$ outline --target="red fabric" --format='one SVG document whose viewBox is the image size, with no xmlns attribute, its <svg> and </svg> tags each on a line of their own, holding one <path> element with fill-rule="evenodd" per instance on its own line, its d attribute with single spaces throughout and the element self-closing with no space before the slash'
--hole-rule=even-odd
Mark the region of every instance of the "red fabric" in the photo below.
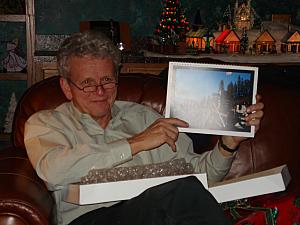
<svg viewBox="0 0 300 225">
<path fill-rule="evenodd" d="M 237 225 L 241 225 L 250 224 L 257 225 L 255 224 L 263 225 L 267 224 L 266 221 L 266 214 L 264 212 L 260 211 L 254 213 L 252 213 L 245 218 L 244 218 L 240 220 L 236 223 L 234 224 Z"/>
<path fill-rule="evenodd" d="M 235 225 L 300 225 L 300 192 L 294 193 L 280 192 L 282 193 L 278 193 L 272 194 L 252 198 L 248 201 L 246 205 L 233 207 L 237 214 L 234 214 L 238 217 L 235 222 Z M 230 214 L 230 212 L 227 208 L 226 213 L 233 218 L 233 214 Z"/>
</svg>

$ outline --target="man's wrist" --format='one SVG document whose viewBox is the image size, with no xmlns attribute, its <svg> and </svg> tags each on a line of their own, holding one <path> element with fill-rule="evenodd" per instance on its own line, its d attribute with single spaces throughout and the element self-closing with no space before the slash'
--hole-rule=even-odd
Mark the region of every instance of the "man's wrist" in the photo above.
<svg viewBox="0 0 300 225">
<path fill-rule="evenodd" d="M 227 146 L 223 141 L 222 137 L 220 137 L 219 142 L 219 146 L 224 150 L 230 153 L 233 153 L 237 151 L 239 147 L 239 145 L 238 145 L 234 148 Z"/>
</svg>

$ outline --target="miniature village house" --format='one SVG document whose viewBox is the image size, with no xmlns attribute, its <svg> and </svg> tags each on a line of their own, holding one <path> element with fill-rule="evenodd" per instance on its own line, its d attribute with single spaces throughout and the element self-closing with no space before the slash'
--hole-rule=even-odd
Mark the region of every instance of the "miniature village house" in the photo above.
<svg viewBox="0 0 300 225">
<path fill-rule="evenodd" d="M 237 30 L 241 30 L 245 29 L 248 30 L 252 28 L 254 24 L 254 19 L 255 12 L 253 8 L 251 6 L 251 0 L 247 0 L 247 3 L 243 3 L 239 6 L 238 0 L 236 0 L 234 11 L 234 17 L 233 19 L 234 25 Z"/>
<path fill-rule="evenodd" d="M 283 41 L 281 49 L 282 53 L 283 52 L 300 53 L 300 34 L 298 30 L 297 30 L 293 32 L 289 32 L 286 37 Z"/>
<path fill-rule="evenodd" d="M 220 53 L 237 53 L 244 50 L 244 53 L 257 54 L 294 53 L 300 53 L 300 28 L 291 24 L 291 15 L 287 14 L 272 14 L 272 21 L 261 21 L 255 10 L 251 6 L 251 0 L 244 1 L 240 3 L 236 0 L 232 11 L 230 5 L 229 5 L 224 13 L 224 18 L 223 22 L 219 24 L 219 31 L 213 33 L 216 38 L 216 43 L 215 52 Z M 245 39 L 245 34 L 247 39 L 247 44 L 246 49 L 242 47 L 243 36 Z"/>
<path fill-rule="evenodd" d="M 276 41 L 274 37 L 272 36 L 268 30 L 266 30 L 262 32 L 255 41 L 254 46 L 255 51 L 257 54 L 268 53 L 272 53 L 276 52 L 276 47 L 275 45 Z"/>
<path fill-rule="evenodd" d="M 201 50 L 206 48 L 205 47 L 206 43 L 204 39 L 204 35 L 206 32 L 206 30 L 204 29 L 199 29 L 195 31 L 193 29 L 186 33 L 186 46 L 189 48 L 197 49 Z"/>
<path fill-rule="evenodd" d="M 300 41 L 300 37 L 299 35 L 300 27 L 294 25 L 285 20 L 283 22 L 282 18 L 280 21 L 274 18 L 279 18 L 275 16 L 271 17 L 276 20 L 262 22 L 261 26 L 261 30 L 264 31 L 268 31 L 269 35 L 275 40 L 274 46 L 276 49 L 273 48 L 269 53 L 299 53 L 299 46 L 298 48 Z M 262 37 L 263 31 L 262 33 L 261 31 L 261 39 Z M 278 17 L 281 18 L 283 17 Z"/>
<path fill-rule="evenodd" d="M 216 51 L 219 53 L 238 53 L 240 50 L 240 39 L 236 32 L 234 30 L 226 29 L 228 30 L 224 30 L 216 39 Z"/>
<path fill-rule="evenodd" d="M 187 48 L 192 49 L 196 49 L 200 52 L 203 52 L 207 50 L 207 48 L 212 49 L 214 49 L 215 45 L 215 39 L 213 35 L 214 34 L 211 34 L 207 28 L 199 28 L 198 30 L 194 30 L 192 29 L 188 32 L 186 34 L 186 44 Z"/>
<path fill-rule="evenodd" d="M 204 52 L 211 51 L 210 50 L 215 48 L 215 37 L 211 31 L 202 24 L 202 21 L 200 13 L 200 9 L 198 9 L 195 15 L 194 21 L 192 24 L 192 29 L 190 30 L 185 34 L 186 38 L 186 46 L 189 52 L 194 53 Z"/>
</svg>

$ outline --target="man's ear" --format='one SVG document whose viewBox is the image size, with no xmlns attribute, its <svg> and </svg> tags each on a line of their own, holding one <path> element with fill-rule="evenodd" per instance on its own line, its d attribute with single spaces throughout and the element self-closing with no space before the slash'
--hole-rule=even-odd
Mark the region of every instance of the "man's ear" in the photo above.
<svg viewBox="0 0 300 225">
<path fill-rule="evenodd" d="M 63 92 L 68 100 L 72 100 L 72 95 L 69 83 L 67 81 L 65 78 L 61 77 L 60 80 L 60 85 Z"/>
</svg>

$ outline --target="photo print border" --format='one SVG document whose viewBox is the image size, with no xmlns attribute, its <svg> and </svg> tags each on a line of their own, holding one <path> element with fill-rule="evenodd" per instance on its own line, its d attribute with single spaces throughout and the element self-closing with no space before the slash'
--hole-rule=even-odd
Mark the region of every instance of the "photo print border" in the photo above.
<svg viewBox="0 0 300 225">
<path fill-rule="evenodd" d="M 181 119 L 189 123 L 189 128 L 179 128 L 179 132 L 198 133 L 235 136 L 254 137 L 255 130 L 254 126 L 247 126 L 243 118 L 247 115 L 246 107 L 256 102 L 257 85 L 258 75 L 258 67 L 234 65 L 194 63 L 178 62 L 169 62 L 168 80 L 165 118 L 173 117 Z"/>
</svg>

